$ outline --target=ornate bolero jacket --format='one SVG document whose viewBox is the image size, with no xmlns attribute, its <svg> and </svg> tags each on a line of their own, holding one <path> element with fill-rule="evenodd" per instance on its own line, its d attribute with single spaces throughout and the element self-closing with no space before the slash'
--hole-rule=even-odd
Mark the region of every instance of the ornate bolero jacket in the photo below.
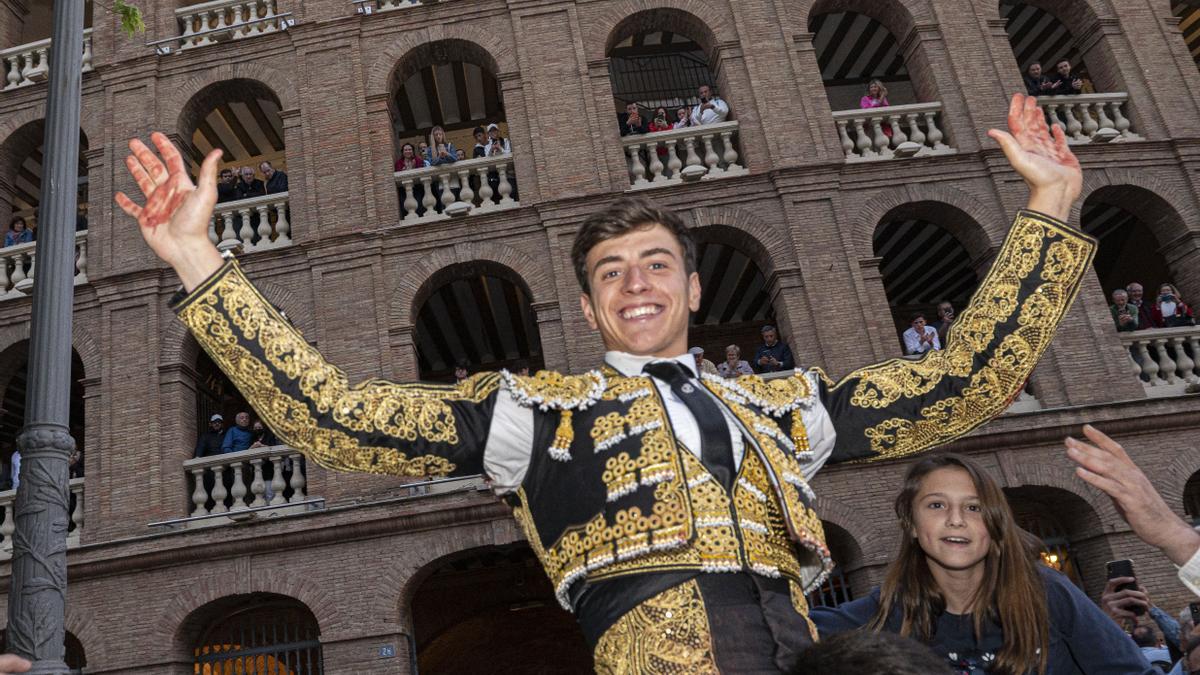
<svg viewBox="0 0 1200 675">
<path fill-rule="evenodd" d="M 483 455 L 498 397 L 509 396 L 534 411 L 534 449 L 513 509 L 566 607 L 574 583 L 656 571 L 749 571 L 787 578 L 805 592 L 817 586 L 831 564 L 804 467 L 814 470 L 825 462 L 868 461 L 906 456 L 957 439 L 1005 410 L 1022 388 L 1074 298 L 1095 251 L 1093 239 L 1035 212 L 1020 212 L 989 273 L 950 331 L 946 346 L 917 360 L 894 359 L 863 368 L 834 383 L 817 368 L 771 381 L 748 375 L 731 381 L 705 375 L 702 382 L 737 419 L 745 441 L 745 456 L 731 491 L 723 489 L 692 453 L 680 447 L 655 386 L 645 377 L 625 377 L 608 368 L 571 376 L 545 370 L 529 377 L 483 372 L 456 385 L 400 384 L 374 379 L 352 386 L 342 371 L 325 361 L 230 262 L 176 305 L 180 318 L 280 439 L 327 468 L 406 476 L 483 474 Z M 803 414 L 823 406 L 837 437 L 828 456 L 813 458 Z"/>
</svg>

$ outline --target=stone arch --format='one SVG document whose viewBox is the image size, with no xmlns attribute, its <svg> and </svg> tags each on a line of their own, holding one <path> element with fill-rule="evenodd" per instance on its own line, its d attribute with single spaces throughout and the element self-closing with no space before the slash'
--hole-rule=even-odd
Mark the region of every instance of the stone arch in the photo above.
<svg viewBox="0 0 1200 675">
<path fill-rule="evenodd" d="M 381 593 L 391 592 L 400 608 L 409 608 L 418 588 L 438 567 L 455 558 L 468 556 L 472 551 L 491 546 L 502 546 L 525 541 L 525 537 L 511 517 L 488 522 L 485 527 L 472 528 L 471 536 L 438 537 L 435 546 L 417 547 L 411 550 L 414 555 L 405 557 L 402 568 L 394 569 L 385 576 L 386 583 L 381 584 Z M 411 616 L 407 616 L 405 611 L 400 611 L 405 624 L 411 629 Z"/>
<path fill-rule="evenodd" d="M 765 275 L 769 278 L 778 270 L 790 267 L 795 263 L 792 254 L 794 249 L 785 230 L 770 226 L 748 211 L 734 207 L 718 206 L 716 207 L 699 207 L 682 214 L 691 229 L 696 230 L 708 228 L 727 228 L 740 234 L 736 245 L 745 244 L 746 252 L 752 255 Z"/>
<path fill-rule="evenodd" d="M 1070 466 L 1037 462 L 1022 461 L 1009 464 L 1005 468 L 1005 476 L 1008 480 L 1002 481 L 1002 487 L 1007 488 L 1036 487 L 1048 487 L 1063 490 L 1085 501 L 1092 509 L 1102 524 L 1117 523 L 1123 522 L 1109 499 L 1097 490 L 1088 486 L 1075 476 L 1074 470 Z"/>
<path fill-rule="evenodd" d="M 909 33 L 919 25 L 935 24 L 938 20 L 925 0 L 888 0 L 884 2 L 877 0 L 799 0 L 792 3 L 800 26 L 807 28 L 813 16 L 835 12 L 851 12 L 864 15 L 877 21 L 890 31 L 899 43 L 903 44 Z"/>
<path fill-rule="evenodd" d="M 336 595 L 326 590 L 314 581 L 291 574 L 281 569 L 252 570 L 239 564 L 236 574 L 222 574 L 212 573 L 190 583 L 185 591 L 176 596 L 162 612 L 156 626 L 154 638 L 160 644 L 170 645 L 175 656 L 188 659 L 192 657 L 187 639 L 193 612 L 223 597 L 261 592 L 285 596 L 304 604 L 315 616 L 323 633 L 336 631 L 342 628 L 343 620 Z"/>
<path fill-rule="evenodd" d="M 5 115 L 5 120 L 0 125 L 0 146 L 7 142 L 12 135 L 27 124 L 44 119 L 46 113 L 44 101 Z M 100 146 L 92 145 L 101 139 L 105 138 L 103 121 L 95 110 L 98 106 L 83 106 L 80 119 L 80 127 L 89 143 L 89 148 L 93 150 Z"/>
<path fill-rule="evenodd" d="M 295 84 L 291 75 L 267 65 L 260 61 L 251 60 L 232 63 L 223 63 L 215 67 L 204 69 L 176 86 L 168 82 L 163 83 L 166 95 L 162 98 L 159 107 L 160 127 L 174 129 L 178 126 L 179 119 L 190 100 L 208 87 L 229 80 L 241 79 L 257 81 L 272 91 L 279 101 L 281 110 L 290 110 L 299 106 L 299 98 Z M 166 118 L 173 115 L 174 119 Z"/>
<path fill-rule="evenodd" d="M 728 19 L 725 11 L 705 0 L 621 0 L 617 2 L 606 3 L 603 10 L 591 22 L 596 28 L 585 35 L 585 48 L 589 61 L 606 58 L 610 49 L 622 40 L 647 28 L 647 19 L 651 20 L 655 27 L 671 26 L 675 32 L 688 35 L 697 41 L 711 60 L 714 51 L 718 46 L 738 42 L 738 36 L 736 30 Z"/>
<path fill-rule="evenodd" d="M 1184 506 L 1186 485 L 1189 481 L 1200 469 L 1200 447 L 1191 446 L 1181 450 L 1175 456 L 1167 465 L 1161 475 L 1167 478 L 1158 489 L 1167 503 L 1177 514 L 1187 519 Z"/>
<path fill-rule="evenodd" d="M 557 299 L 550 266 L 537 264 L 534 257 L 511 246 L 492 242 L 469 241 L 436 250 L 431 254 L 422 256 L 407 269 L 393 288 L 389 311 L 390 327 L 394 329 L 415 326 L 418 295 L 428 280 L 440 270 L 451 265 L 475 261 L 493 262 L 508 268 L 517 274 L 529 289 L 533 304 Z"/>
<path fill-rule="evenodd" d="M 89 662 L 93 668 L 100 663 L 106 663 L 108 658 L 106 636 L 97 625 L 92 613 L 79 609 L 72 603 L 68 602 L 66 607 L 64 623 L 65 629 L 74 635 L 82 645 Z"/>
<path fill-rule="evenodd" d="M 398 33 L 396 38 L 378 51 L 378 55 L 365 72 L 366 94 L 370 96 L 389 93 L 394 72 L 417 50 L 431 43 L 448 40 L 456 40 L 472 44 L 485 53 L 490 58 L 493 71 L 497 76 L 518 72 L 519 68 L 514 49 L 510 41 L 502 37 L 512 32 L 501 30 L 487 30 L 474 23 L 433 24 L 421 29 Z"/>
<path fill-rule="evenodd" d="M 74 320 L 72 324 L 72 346 L 76 354 L 80 359 L 83 365 L 85 378 L 91 379 L 100 378 L 102 364 L 100 347 L 89 330 L 82 325 L 80 321 Z"/>
<path fill-rule="evenodd" d="M 1106 168 L 1086 172 L 1081 195 L 1072 207 L 1071 222 L 1079 223 L 1084 203 L 1099 191 L 1111 188 L 1135 188 L 1137 198 L 1149 198 L 1149 204 L 1139 201 L 1135 202 L 1134 210 L 1147 216 L 1145 220 L 1157 239 L 1160 248 L 1168 246 L 1176 240 L 1191 235 L 1187 224 L 1200 222 L 1200 210 L 1193 199 L 1182 197 L 1191 194 L 1189 186 L 1181 180 L 1172 185 L 1160 176 L 1146 171 L 1120 168 Z"/>
<path fill-rule="evenodd" d="M 814 504 L 815 509 L 822 519 L 839 527 L 852 537 L 861 551 L 861 560 L 857 562 L 859 566 L 881 565 L 888 563 L 893 552 L 889 549 L 895 541 L 892 537 L 879 536 L 879 527 L 863 520 L 861 509 L 854 509 L 843 503 L 827 496 L 818 494 Z"/>
<path fill-rule="evenodd" d="M 941 218 L 933 217 L 932 221 L 942 225 L 964 245 L 973 258 L 978 258 L 1003 241 L 1009 225 L 998 205 L 989 206 L 986 202 L 959 189 L 933 184 L 915 184 L 899 186 L 882 190 L 859 207 L 859 214 L 852 226 L 851 242 L 853 255 L 862 260 L 873 257 L 873 242 L 876 229 L 885 218 L 896 213 L 897 209 L 913 207 L 915 212 L 932 212 L 932 208 L 940 205 L 952 207 L 970 219 L 971 223 L 942 222 Z"/>
</svg>

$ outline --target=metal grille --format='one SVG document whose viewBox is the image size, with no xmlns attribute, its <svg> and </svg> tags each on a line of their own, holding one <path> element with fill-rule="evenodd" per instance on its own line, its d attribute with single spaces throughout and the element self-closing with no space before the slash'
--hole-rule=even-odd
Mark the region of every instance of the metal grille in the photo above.
<svg viewBox="0 0 1200 675">
<path fill-rule="evenodd" d="M 630 56 L 611 56 L 609 69 L 614 96 L 622 106 L 628 103 L 635 102 L 647 108 L 663 107 L 670 108 L 695 105 L 698 87 L 703 84 L 715 85 L 703 51 L 695 50 L 650 55 Z M 667 116 L 674 121 L 674 111 Z"/>
<path fill-rule="evenodd" d="M 293 607 L 276 605 L 256 607 L 217 622 L 194 650 L 194 675 L 322 675 L 323 667 L 319 630 L 311 614 Z"/>
<path fill-rule="evenodd" d="M 1000 16 L 1006 20 L 1006 28 L 1014 54 L 1022 73 L 1035 61 L 1042 64 L 1044 72 L 1052 72 L 1055 64 L 1064 59 L 1069 60 L 1077 72 L 1081 70 L 1080 53 L 1075 38 L 1057 17 L 1043 9 L 1014 0 L 1002 0 L 1000 4 Z"/>
<path fill-rule="evenodd" d="M 818 590 L 809 593 L 808 600 L 810 606 L 836 607 L 843 603 L 848 602 L 854 599 L 849 583 L 842 567 L 838 565 Z"/>
</svg>

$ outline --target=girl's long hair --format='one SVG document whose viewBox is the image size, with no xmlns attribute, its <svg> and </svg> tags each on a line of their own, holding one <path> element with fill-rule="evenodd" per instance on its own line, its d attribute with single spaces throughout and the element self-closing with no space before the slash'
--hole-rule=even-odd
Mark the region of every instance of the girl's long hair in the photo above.
<svg viewBox="0 0 1200 675">
<path fill-rule="evenodd" d="M 868 626 L 873 630 L 883 630 L 892 614 L 900 615 L 900 635 L 926 642 L 932 639 L 937 616 L 945 610 L 945 600 L 931 572 L 924 552 L 915 536 L 915 501 L 923 480 L 934 471 L 944 468 L 959 468 L 969 473 L 978 495 L 983 519 L 991 541 L 984 563 L 985 569 L 982 584 L 976 591 L 971 610 L 976 636 L 980 635 L 985 621 L 990 619 L 1002 626 L 1004 641 L 991 672 L 1001 675 L 1022 675 L 1030 671 L 1045 675 L 1047 666 L 1049 622 L 1044 586 L 1028 545 L 1030 535 L 1018 526 L 1002 490 L 982 468 L 967 458 L 951 454 L 926 457 L 909 470 L 894 506 L 902 529 L 900 552 L 889 567 L 882 587 L 879 611 Z"/>
<path fill-rule="evenodd" d="M 886 100 L 888 96 L 888 90 L 881 80 L 877 79 L 872 79 L 868 84 L 868 96 L 870 96 L 870 85 L 877 85 L 878 89 L 878 95 L 875 100 Z"/>
</svg>

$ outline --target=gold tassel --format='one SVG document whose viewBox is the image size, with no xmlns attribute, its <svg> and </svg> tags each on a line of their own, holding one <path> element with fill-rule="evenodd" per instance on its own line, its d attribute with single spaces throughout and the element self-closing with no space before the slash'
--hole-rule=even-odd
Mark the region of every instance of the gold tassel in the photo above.
<svg viewBox="0 0 1200 675">
<path fill-rule="evenodd" d="M 798 407 L 792 411 L 792 427 L 791 434 L 793 443 L 797 453 L 802 453 L 810 450 L 810 446 L 807 432 L 800 409 Z"/>
<path fill-rule="evenodd" d="M 571 458 L 569 450 L 574 439 L 574 435 L 571 410 L 563 410 L 560 417 L 560 421 L 555 433 L 555 437 L 549 451 L 552 458 L 562 461 L 567 461 Z"/>
</svg>

